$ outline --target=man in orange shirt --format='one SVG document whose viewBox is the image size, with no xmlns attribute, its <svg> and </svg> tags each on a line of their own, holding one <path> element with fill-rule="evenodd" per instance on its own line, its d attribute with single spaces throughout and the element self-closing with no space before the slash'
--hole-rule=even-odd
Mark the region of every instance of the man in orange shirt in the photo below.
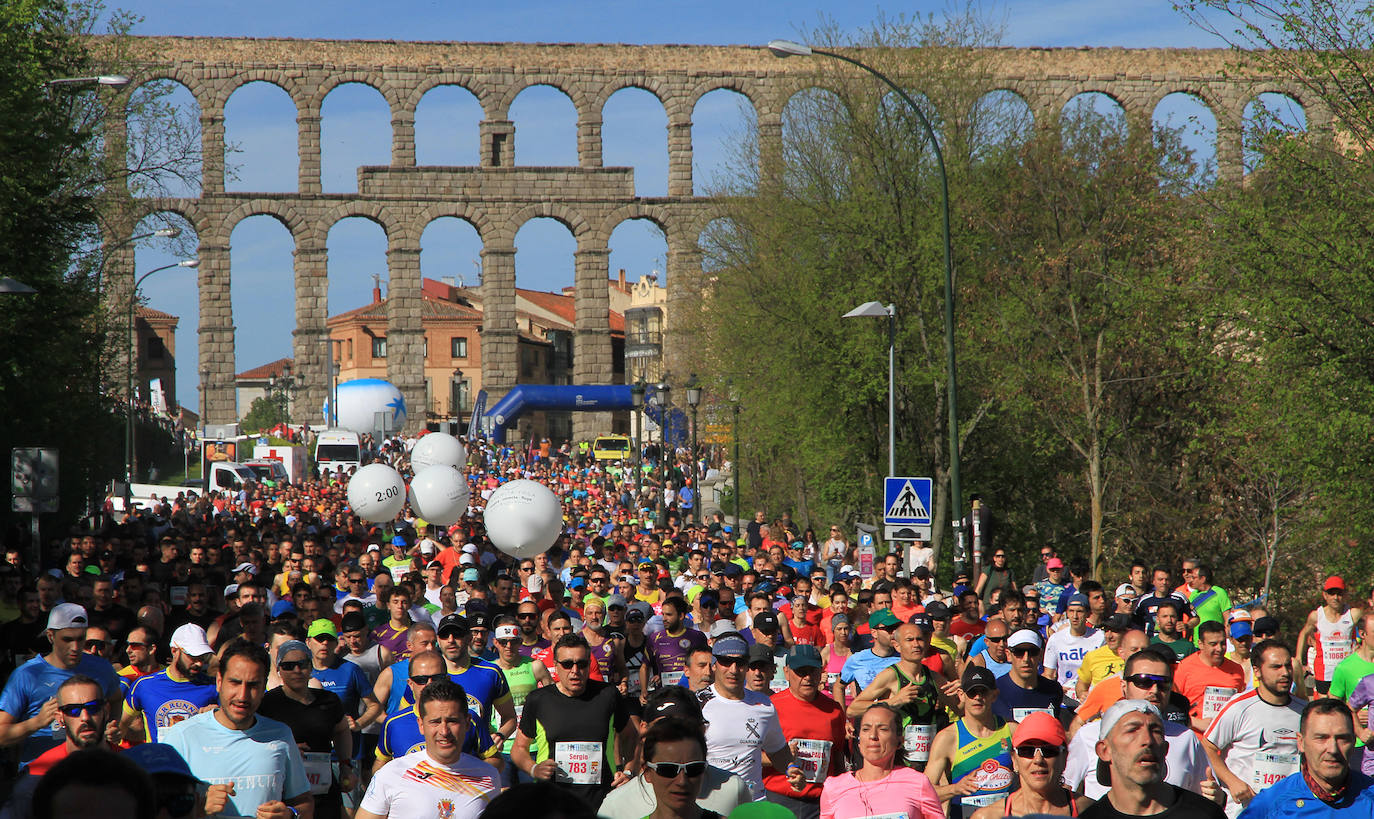
<svg viewBox="0 0 1374 819">
<path fill-rule="evenodd" d="M 1225 657 L 1225 627 L 1217 621 L 1204 621 L 1197 626 L 1200 635 L 1199 650 L 1180 661 L 1175 672 L 1175 690 L 1187 698 L 1190 704 L 1190 726 L 1199 733 L 1205 734 L 1213 719 L 1229 699 L 1245 686 L 1244 670 L 1237 663 Z"/>
<path fill-rule="evenodd" d="M 907 578 L 897 578 L 892 589 L 892 604 L 891 609 L 894 615 L 904 623 L 909 622 L 911 617 L 916 614 L 925 611 L 919 599 L 913 586 Z"/>
</svg>

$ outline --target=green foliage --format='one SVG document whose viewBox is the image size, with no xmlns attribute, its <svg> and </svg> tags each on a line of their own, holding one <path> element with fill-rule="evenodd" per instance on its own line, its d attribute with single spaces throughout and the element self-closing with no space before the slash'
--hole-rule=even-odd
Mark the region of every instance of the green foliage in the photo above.
<svg viewBox="0 0 1374 819">
<path fill-rule="evenodd" d="M 281 402 L 273 397 L 269 396 L 260 396 L 253 401 L 248 412 L 240 422 L 240 429 L 245 433 L 254 433 L 269 429 L 281 423 L 285 423 L 288 419 Z"/>
</svg>

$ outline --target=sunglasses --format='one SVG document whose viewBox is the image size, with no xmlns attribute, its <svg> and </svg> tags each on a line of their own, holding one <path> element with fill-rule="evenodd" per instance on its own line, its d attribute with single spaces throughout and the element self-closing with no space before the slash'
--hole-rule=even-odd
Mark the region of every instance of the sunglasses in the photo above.
<svg viewBox="0 0 1374 819">
<path fill-rule="evenodd" d="M 561 660 L 557 662 L 559 666 L 566 670 L 571 670 L 575 668 L 585 670 L 589 668 L 590 664 L 590 660 Z"/>
<path fill-rule="evenodd" d="M 1052 759 L 1058 757 L 1065 749 L 1061 746 L 1035 745 L 1027 744 L 1015 748 L 1016 755 L 1024 759 L 1033 759 L 1037 754 L 1046 759 Z"/>
<path fill-rule="evenodd" d="M 727 666 L 747 665 L 747 657 L 716 657 L 716 663 L 720 666 L 729 667 Z"/>
<path fill-rule="evenodd" d="M 307 664 L 305 661 L 283 661 L 278 664 L 279 670 L 293 672 L 305 669 Z"/>
<path fill-rule="evenodd" d="M 79 716 L 84 712 L 94 714 L 98 713 L 104 704 L 104 701 L 98 699 L 81 703 L 76 703 L 58 706 L 58 710 L 66 716 L 74 718 Z"/>
<path fill-rule="evenodd" d="M 1139 688 L 1148 689 L 1158 686 L 1161 688 L 1170 688 L 1172 684 L 1171 678 L 1159 675 L 1139 673 L 1126 677 L 1126 681 Z"/>
<path fill-rule="evenodd" d="M 364 582 L 364 577 L 349 577 L 348 579 L 350 583 L 360 583 Z"/>
<path fill-rule="evenodd" d="M 1037 655 L 1039 654 L 1039 649 L 1032 646 L 1019 646 L 1014 648 L 1010 648 L 1009 651 L 1013 656 L 1022 657 Z"/>
<path fill-rule="evenodd" d="M 85 647 L 87 651 L 104 649 L 108 644 L 105 640 L 94 639 L 85 641 Z"/>
<path fill-rule="evenodd" d="M 517 613 L 517 619 L 537 619 L 539 615 L 536 611 L 536 613 Z"/>
<path fill-rule="evenodd" d="M 514 638 L 504 638 L 495 640 L 496 644 L 510 646 L 519 644 L 521 640 Z"/>
<path fill-rule="evenodd" d="M 984 635 L 985 642 L 990 643 L 1003 643 L 1007 642 L 1008 637 L 1004 635 L 1000 637 L 992 637 Z"/>
<path fill-rule="evenodd" d="M 700 760 L 684 763 L 662 762 L 654 762 L 646 763 L 646 767 L 653 770 L 655 774 L 666 779 L 675 779 L 685 771 L 688 778 L 695 778 L 703 775 L 707 766 L 707 761 Z"/>
<path fill-rule="evenodd" d="M 129 648 L 143 649 L 147 647 L 147 643 L 141 642 L 129 642 L 125 644 Z"/>
<path fill-rule="evenodd" d="M 442 673 L 435 673 L 437 674 L 425 675 L 410 675 L 409 680 L 422 687 L 435 680 L 444 678 L 446 675 Z"/>
</svg>

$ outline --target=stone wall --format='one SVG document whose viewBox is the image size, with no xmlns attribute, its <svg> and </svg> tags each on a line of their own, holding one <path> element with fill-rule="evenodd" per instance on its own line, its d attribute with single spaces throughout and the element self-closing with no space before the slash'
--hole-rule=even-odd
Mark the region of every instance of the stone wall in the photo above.
<svg viewBox="0 0 1374 819">
<path fill-rule="evenodd" d="M 449 215 L 470 221 L 483 239 L 483 383 L 492 405 L 517 381 L 514 235 L 529 218 L 552 217 L 567 226 L 577 240 L 575 364 L 578 383 L 610 383 L 612 368 L 606 309 L 608 243 L 612 231 L 627 218 L 651 219 L 667 234 L 669 306 L 689 304 L 701 276 L 698 237 L 714 212 L 711 200 L 693 196 L 691 118 L 697 100 L 715 89 L 731 89 L 747 96 L 757 114 L 763 161 L 778 154 L 783 108 L 793 93 L 817 84 L 818 59 L 778 59 L 757 47 L 446 43 L 154 37 L 135 42 L 141 66 L 135 83 L 164 78 L 184 84 L 200 104 L 204 162 L 201 197 L 193 200 L 146 201 L 148 211 L 177 211 L 195 226 L 200 240 L 200 370 L 209 372 L 204 404 L 206 424 L 234 421 L 234 327 L 229 288 L 229 235 L 241 219 L 266 214 L 281 220 L 295 241 L 296 322 L 294 353 L 303 407 L 320 407 L 328 379 L 326 236 L 333 223 L 355 215 L 376 221 L 388 236 L 388 373 L 413 407 L 423 407 L 424 391 L 420 310 L 419 237 L 432 219 Z M 1330 119 L 1294 85 L 1236 71 L 1226 50 L 998 49 L 989 52 L 987 91 L 1006 90 L 1021 95 L 1043 128 L 1075 94 L 1098 90 L 1118 100 L 1132 124 L 1148 123 L 1155 106 L 1169 93 L 1189 92 L 1211 108 L 1218 122 L 1217 160 L 1223 178 L 1240 176 L 1242 110 L 1259 92 L 1282 91 L 1304 105 L 1310 128 L 1325 128 Z M 238 87 L 257 80 L 279 85 L 296 104 L 299 154 L 297 193 L 227 193 L 224 182 L 224 109 Z M 320 111 L 325 97 L 337 85 L 362 82 L 378 90 L 391 108 L 391 165 L 360 168 L 358 194 L 321 193 Z M 669 181 L 667 197 L 636 197 L 632 169 L 602 167 L 602 108 L 613 93 L 628 86 L 645 89 L 662 101 L 668 120 Z M 515 131 L 509 108 L 521 89 L 540 84 L 556 86 L 570 97 L 578 113 L 578 168 L 513 167 Z M 441 85 L 461 85 L 482 104 L 480 163 L 478 167 L 416 167 L 415 110 L 426 91 Z M 671 331 L 664 344 L 668 370 L 682 359 L 685 337 Z M 580 437 L 603 431 L 606 419 L 579 413 L 575 430 Z M 423 423 L 423 412 L 414 412 L 410 423 Z"/>
</svg>

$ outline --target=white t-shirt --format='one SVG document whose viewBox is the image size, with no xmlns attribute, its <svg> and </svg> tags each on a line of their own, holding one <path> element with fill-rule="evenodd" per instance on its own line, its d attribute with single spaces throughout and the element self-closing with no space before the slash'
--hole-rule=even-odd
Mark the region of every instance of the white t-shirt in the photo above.
<svg viewBox="0 0 1374 819">
<path fill-rule="evenodd" d="M 754 802 L 765 799 L 765 790 L 762 780 L 762 753 L 780 750 L 786 743 L 775 708 L 767 695 L 745 689 L 741 700 L 726 699 L 714 684 L 704 691 L 703 716 L 709 723 L 706 733 L 708 762 L 740 777 L 752 791 Z"/>
<path fill-rule="evenodd" d="M 474 756 L 463 754 L 454 765 L 445 765 L 434 760 L 421 748 L 386 764 L 372 779 L 361 803 L 363 809 L 381 816 L 404 817 L 438 816 L 454 819 L 477 819 L 490 801 L 498 794 L 500 784 L 494 768 Z"/>
<path fill-rule="evenodd" d="M 1165 782 L 1198 793 L 1203 779 L 1209 769 L 1209 763 L 1202 745 L 1195 732 L 1183 724 L 1166 720 L 1164 724 L 1167 745 Z M 1096 720 L 1087 724 L 1076 733 L 1070 743 L 1063 779 L 1068 787 L 1076 791 L 1081 785 L 1085 796 L 1099 800 L 1109 791 L 1109 787 L 1099 784 L 1096 774 L 1098 758 L 1095 749 L 1100 727 Z"/>
<path fill-rule="evenodd" d="M 1255 688 L 1231 697 L 1213 720 L 1205 735 L 1220 751 L 1228 769 L 1257 793 L 1282 778 L 1300 769 L 1300 749 L 1298 743 L 1300 717 L 1306 702 L 1291 696 L 1287 705 L 1275 706 L 1264 701 Z M 1228 816 L 1237 816 L 1243 806 L 1230 799 L 1227 808 Z"/>
<path fill-rule="evenodd" d="M 1068 692 L 1073 693 L 1077 679 L 1079 667 L 1088 652 L 1103 645 L 1105 641 L 1105 634 L 1100 630 L 1089 627 L 1081 637 L 1074 636 L 1067 628 L 1052 634 L 1046 643 L 1044 653 L 1044 668 L 1046 672 L 1054 672 L 1056 681 Z"/>
</svg>

